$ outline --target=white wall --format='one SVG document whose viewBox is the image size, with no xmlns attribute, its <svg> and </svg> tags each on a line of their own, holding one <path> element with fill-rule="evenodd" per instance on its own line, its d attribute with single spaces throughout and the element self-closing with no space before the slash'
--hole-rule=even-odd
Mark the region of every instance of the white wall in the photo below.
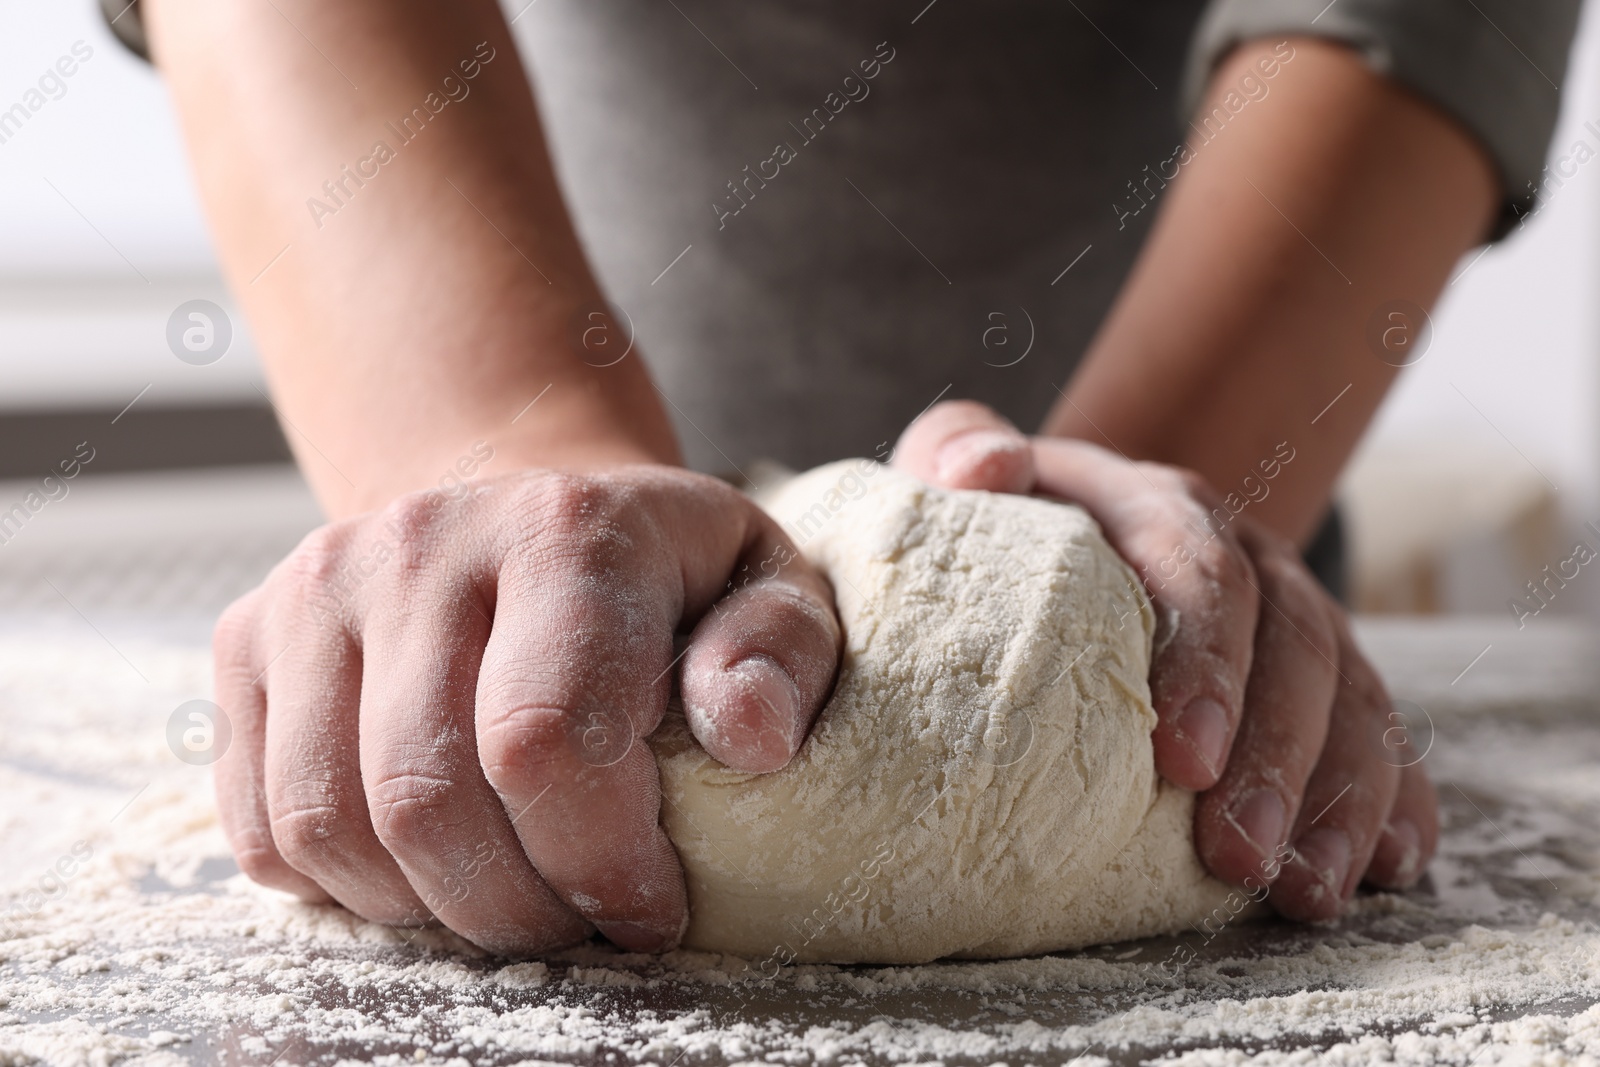
<svg viewBox="0 0 1600 1067">
<path fill-rule="evenodd" d="M 1547 188 L 1544 208 L 1505 242 L 1464 259 L 1434 316 L 1435 334 L 1430 352 L 1407 372 L 1381 411 L 1370 436 L 1374 443 L 1463 436 L 1483 439 L 1514 455 L 1505 437 L 1534 461 L 1578 507 L 1593 508 L 1600 493 L 1600 334 L 1595 305 L 1600 292 L 1600 160 L 1583 165 L 1559 188 Z M 1581 139 L 1600 157 L 1600 134 L 1584 128 L 1587 121 L 1600 129 L 1600 5 L 1590 3 L 1580 34 L 1561 120 L 1553 140 L 1551 159 L 1570 156 L 1573 144 Z"/>
<path fill-rule="evenodd" d="M 235 341 L 221 362 L 201 368 L 175 360 L 165 341 L 166 320 L 179 303 L 199 296 L 232 307 L 222 290 L 170 106 L 159 78 L 111 38 L 92 0 L 19 0 L 8 6 L 6 31 L 0 41 L 0 110 L 15 103 L 80 40 L 92 49 L 58 99 L 50 99 L 0 147 L 0 332 L 0 409 L 93 403 L 121 405 L 150 384 L 146 402 L 179 402 L 211 397 L 254 398 L 260 375 L 248 336 L 234 313 Z"/>
<path fill-rule="evenodd" d="M 78 39 L 93 48 L 93 56 L 68 80 L 66 95 L 45 105 L 0 151 L 0 195 L 9 208 L 0 218 L 0 272 L 101 273 L 138 281 L 138 275 L 46 183 L 52 181 L 137 268 L 149 274 L 210 271 L 213 259 L 195 200 L 175 123 L 161 82 L 147 66 L 126 53 L 106 32 L 93 0 L 30 0 L 13 5 L 7 34 L 0 35 L 0 105 L 9 106 Z"/>
<path fill-rule="evenodd" d="M 1545 188 L 1543 208 L 1507 241 L 1463 260 L 1434 317 L 1433 344 L 1421 362 L 1407 370 L 1381 412 L 1362 452 L 1368 462 L 1445 453 L 1485 458 L 1535 480 L 1553 482 L 1564 525 L 1557 543 L 1570 546 L 1583 521 L 1600 519 L 1600 328 L 1595 301 L 1600 291 L 1600 4 L 1588 4 L 1566 90 L 1563 115 L 1552 143 L 1551 162 L 1572 156 L 1579 140 L 1597 157 L 1582 165 L 1569 161 L 1562 168 L 1574 176 L 1553 181 Z M 1518 567 L 1516 575 L 1482 575 L 1476 588 L 1458 589 L 1458 606 L 1501 612 L 1522 581 L 1534 576 Z M 1562 608 L 1600 604 L 1600 580 L 1590 581 Z M 1472 574 L 1456 575 L 1455 585 L 1473 584 Z"/>
</svg>

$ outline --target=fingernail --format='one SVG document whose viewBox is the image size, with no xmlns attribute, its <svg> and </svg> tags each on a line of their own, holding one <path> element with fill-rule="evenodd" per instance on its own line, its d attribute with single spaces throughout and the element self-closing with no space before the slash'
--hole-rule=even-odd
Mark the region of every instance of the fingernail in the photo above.
<svg viewBox="0 0 1600 1067">
<path fill-rule="evenodd" d="M 754 694 L 764 710 L 770 714 L 772 722 L 786 724 L 792 722 L 798 701 L 798 689 L 793 679 L 774 658 L 763 653 L 755 653 L 744 657 L 728 666 L 727 672 L 734 675 Z"/>
<path fill-rule="evenodd" d="M 1193 700 L 1184 708 L 1175 721 L 1176 732 L 1184 739 L 1197 758 L 1204 764 L 1214 779 L 1220 776 L 1220 770 L 1226 758 L 1230 727 L 1229 716 L 1220 703 L 1208 697 L 1201 697 Z"/>
<path fill-rule="evenodd" d="M 1235 804 L 1228 817 L 1234 826 L 1256 849 L 1263 859 L 1271 858 L 1284 839 L 1287 817 L 1285 806 L 1276 792 L 1269 788 L 1260 788 L 1248 794 Z"/>
<path fill-rule="evenodd" d="M 1402 857 L 1395 871 L 1395 880 L 1400 886 L 1409 887 L 1420 875 L 1422 856 L 1420 829 L 1410 819 L 1401 819 L 1387 825 L 1384 832 L 1392 838 L 1399 849 Z"/>
<path fill-rule="evenodd" d="M 1016 480 L 1012 471 L 987 470 L 1003 462 L 1008 462 L 1026 446 L 1026 441 L 1019 438 L 1017 434 L 994 430 L 978 430 L 962 434 L 944 444 L 937 453 L 935 465 L 936 479 L 940 484 L 960 486 L 974 482 L 986 483 L 1001 474 L 1008 483 Z"/>
<path fill-rule="evenodd" d="M 650 953 L 659 952 L 671 947 L 676 939 L 663 932 L 638 923 L 622 921 L 610 922 L 597 922 L 596 926 L 607 939 L 619 947 L 629 951 Z"/>
<path fill-rule="evenodd" d="M 1343 899 L 1345 882 L 1351 865 L 1351 846 L 1346 832 L 1328 827 L 1311 829 L 1296 841 L 1294 846 L 1297 861 L 1303 863 L 1328 889 L 1338 899 Z"/>
<path fill-rule="evenodd" d="M 797 684 L 775 659 L 763 653 L 756 653 L 744 657 L 726 668 L 727 673 L 736 677 L 744 689 L 754 695 L 760 708 L 761 734 L 771 731 L 791 741 L 797 723 L 800 698 Z"/>
</svg>

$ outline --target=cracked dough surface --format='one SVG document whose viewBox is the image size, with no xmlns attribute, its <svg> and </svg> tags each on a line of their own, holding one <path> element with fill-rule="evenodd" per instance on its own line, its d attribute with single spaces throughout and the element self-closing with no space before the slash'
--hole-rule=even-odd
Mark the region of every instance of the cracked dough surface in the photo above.
<svg viewBox="0 0 1600 1067">
<path fill-rule="evenodd" d="M 846 638 L 837 687 L 800 753 L 784 770 L 763 777 L 730 771 L 704 754 L 675 715 L 653 739 L 665 789 L 663 821 L 687 871 L 692 918 L 683 944 L 775 964 L 797 961 L 913 963 L 949 956 L 992 957 L 1026 955 L 1175 931 L 1211 913 L 1228 891 L 1204 873 L 1191 847 L 1192 795 L 1162 782 L 1155 774 L 1150 734 L 1155 724 L 1147 683 L 1154 615 L 1134 576 L 1084 510 L 1042 499 L 938 489 L 872 461 L 852 460 L 817 468 L 757 497 L 832 582 Z"/>
</svg>

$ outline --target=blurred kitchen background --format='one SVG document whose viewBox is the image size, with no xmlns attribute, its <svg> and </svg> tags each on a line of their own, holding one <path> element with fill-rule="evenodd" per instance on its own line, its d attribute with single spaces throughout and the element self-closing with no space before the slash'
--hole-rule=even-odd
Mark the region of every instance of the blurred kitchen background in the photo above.
<svg viewBox="0 0 1600 1067">
<path fill-rule="evenodd" d="M 1 512 L 87 441 L 94 454 L 64 498 L 47 502 L 19 531 L 0 530 L 0 617 L 35 625 L 41 617 L 106 632 L 153 609 L 198 636 L 221 606 L 253 583 L 318 520 L 315 506 L 289 465 L 247 329 L 217 275 L 172 113 L 158 77 L 111 40 L 91 0 L 18 0 L 8 6 L 0 47 L 0 107 L 9 106 L 79 40 L 94 50 L 54 98 L 0 144 L 0 480 Z M 1463 260 L 1434 319 L 1431 345 L 1388 402 L 1344 485 L 1358 608 L 1368 612 L 1511 615 L 1508 604 L 1543 567 L 1567 559 L 1580 536 L 1598 545 L 1600 520 L 1600 329 L 1600 163 L 1588 162 L 1546 189 L 1546 206 L 1508 242 Z M 1590 4 L 1551 157 L 1569 156 L 1579 140 L 1600 152 L 1600 25 Z M 178 306 L 200 298 L 225 308 L 235 333 L 224 357 L 206 365 L 184 363 L 167 346 L 168 321 Z M 1557 593 L 1541 616 L 1600 614 L 1600 568 L 1588 569 Z"/>
</svg>

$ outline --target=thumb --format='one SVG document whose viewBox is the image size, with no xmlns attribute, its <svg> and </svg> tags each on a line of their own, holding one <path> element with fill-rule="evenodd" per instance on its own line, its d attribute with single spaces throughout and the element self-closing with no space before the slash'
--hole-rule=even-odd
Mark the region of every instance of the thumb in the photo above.
<svg viewBox="0 0 1600 1067">
<path fill-rule="evenodd" d="M 986 405 L 971 401 L 947 401 L 931 408 L 907 427 L 896 445 L 894 466 L 937 486 L 954 489 L 973 489 L 1022 494 L 1033 490 L 1035 477 L 1031 446 L 1027 437 L 1007 420 Z"/>
<path fill-rule="evenodd" d="M 729 585 L 734 590 L 712 605 L 691 633 L 680 678 L 682 703 L 690 730 L 711 756 L 737 771 L 764 773 L 781 769 L 795 755 L 832 688 L 840 653 L 841 634 L 828 581 L 799 552 L 774 521 L 749 504 L 756 533 Z"/>
</svg>

